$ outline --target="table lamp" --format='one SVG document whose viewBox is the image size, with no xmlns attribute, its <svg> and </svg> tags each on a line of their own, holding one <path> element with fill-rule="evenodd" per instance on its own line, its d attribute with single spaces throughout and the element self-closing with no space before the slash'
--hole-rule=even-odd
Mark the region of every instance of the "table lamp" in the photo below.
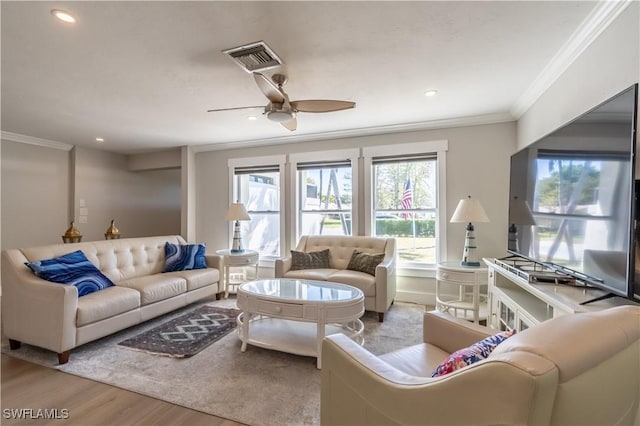
<svg viewBox="0 0 640 426">
<path fill-rule="evenodd" d="M 511 201 L 510 199 L 509 212 L 509 221 L 510 225 L 508 231 L 508 250 L 519 253 L 518 230 L 517 225 L 526 226 L 536 225 L 535 219 L 531 210 L 528 204 L 525 200 L 520 200 L 516 195 Z"/>
<path fill-rule="evenodd" d="M 476 251 L 477 247 L 474 235 L 474 227 L 472 222 L 481 223 L 489 222 L 488 216 L 479 201 L 472 199 L 470 194 L 467 199 L 460 200 L 450 221 L 452 223 L 468 223 L 466 231 L 464 247 L 461 265 L 466 266 L 480 266 Z"/>
<path fill-rule="evenodd" d="M 238 203 L 232 203 L 227 212 L 226 219 L 229 221 L 235 221 L 233 238 L 232 247 L 229 252 L 238 254 L 244 252 L 244 247 L 243 249 L 242 243 L 240 227 L 240 221 L 252 220 L 242 203 L 236 202 Z"/>
</svg>

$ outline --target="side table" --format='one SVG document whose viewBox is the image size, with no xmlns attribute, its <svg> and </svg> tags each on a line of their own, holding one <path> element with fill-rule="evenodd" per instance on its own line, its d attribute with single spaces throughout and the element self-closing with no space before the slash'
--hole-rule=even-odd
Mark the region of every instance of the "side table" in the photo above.
<svg viewBox="0 0 640 426">
<path fill-rule="evenodd" d="M 480 286 L 488 286 L 488 269 L 485 265 L 479 266 L 461 266 L 459 261 L 443 262 L 438 264 L 436 280 L 436 308 L 441 311 L 451 313 L 456 316 L 479 323 L 481 319 L 486 321 L 488 312 L 486 293 L 481 293 Z M 458 287 L 455 294 L 446 293 L 444 290 L 449 289 L 454 286 Z"/>
<path fill-rule="evenodd" d="M 259 252 L 252 250 L 245 250 L 241 253 L 232 253 L 228 248 L 223 250 L 217 250 L 216 253 L 221 256 L 222 262 L 223 277 L 225 292 L 225 298 L 228 298 L 230 286 L 238 286 L 244 282 L 242 281 L 232 281 L 230 269 L 233 267 L 238 267 L 253 266 L 255 269 L 255 278 L 257 279 L 258 275 L 259 257 Z"/>
</svg>

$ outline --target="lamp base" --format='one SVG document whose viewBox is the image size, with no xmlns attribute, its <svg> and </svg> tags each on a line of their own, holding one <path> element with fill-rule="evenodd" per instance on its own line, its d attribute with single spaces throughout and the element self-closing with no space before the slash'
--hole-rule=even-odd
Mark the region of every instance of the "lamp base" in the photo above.
<svg viewBox="0 0 640 426">
<path fill-rule="evenodd" d="M 244 253 L 245 250 L 243 249 L 232 249 L 234 248 L 230 249 L 230 253 L 235 254 L 239 254 Z"/>
<path fill-rule="evenodd" d="M 480 262 L 476 262 L 462 261 L 459 263 L 463 266 L 480 266 Z"/>
</svg>

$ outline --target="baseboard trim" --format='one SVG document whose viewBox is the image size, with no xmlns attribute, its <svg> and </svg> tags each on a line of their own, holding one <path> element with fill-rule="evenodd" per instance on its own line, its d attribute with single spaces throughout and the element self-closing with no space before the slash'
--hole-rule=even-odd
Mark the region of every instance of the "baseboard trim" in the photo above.
<svg viewBox="0 0 640 426">
<path fill-rule="evenodd" d="M 413 303 L 425 305 L 435 306 L 436 302 L 436 297 L 434 293 L 413 292 L 409 291 L 397 291 L 395 301 Z"/>
</svg>

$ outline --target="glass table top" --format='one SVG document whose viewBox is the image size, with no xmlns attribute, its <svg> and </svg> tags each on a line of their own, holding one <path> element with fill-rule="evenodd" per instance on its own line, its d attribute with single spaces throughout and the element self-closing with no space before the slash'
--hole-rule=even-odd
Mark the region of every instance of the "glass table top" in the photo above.
<svg viewBox="0 0 640 426">
<path fill-rule="evenodd" d="M 363 297 L 362 291 L 354 287 L 343 284 L 321 281 L 279 278 L 281 279 L 270 279 L 258 280 L 245 283 L 240 286 L 239 291 L 243 291 L 254 295 L 265 296 L 302 301 L 344 301 L 356 299 Z"/>
</svg>

